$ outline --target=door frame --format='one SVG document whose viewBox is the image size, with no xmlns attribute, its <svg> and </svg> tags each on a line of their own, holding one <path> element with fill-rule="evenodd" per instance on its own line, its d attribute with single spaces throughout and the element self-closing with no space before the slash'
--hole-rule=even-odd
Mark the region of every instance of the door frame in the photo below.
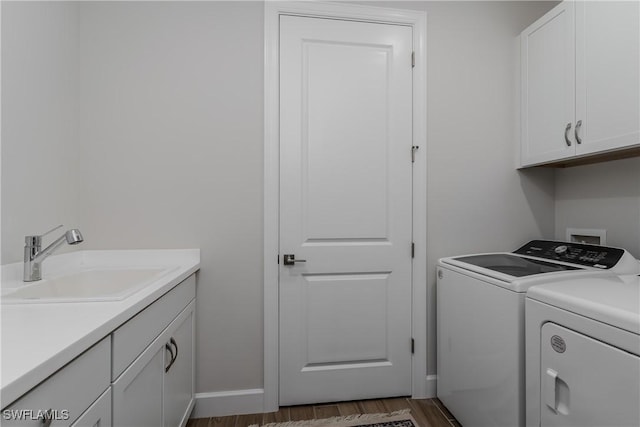
<svg viewBox="0 0 640 427">
<path fill-rule="evenodd" d="M 426 29 L 428 16 L 425 11 L 383 8 L 379 7 L 309 1 L 299 2 L 282 2 L 266 1 L 264 11 L 264 202 L 264 381 L 263 408 L 264 412 L 278 411 L 279 405 L 279 267 L 277 262 L 279 254 L 279 205 L 280 201 L 279 182 L 279 70 L 279 16 L 285 15 L 328 18 L 412 26 L 413 30 L 413 43 L 415 54 L 415 66 L 413 72 L 413 145 L 417 146 L 413 168 L 413 185 L 412 230 L 415 246 L 414 261 L 412 265 L 412 336 L 415 340 L 414 353 L 412 357 L 412 398 L 432 397 L 434 390 L 427 383 L 427 177 L 426 169 L 427 151 Z M 407 159 L 411 154 L 407 146 Z"/>
</svg>

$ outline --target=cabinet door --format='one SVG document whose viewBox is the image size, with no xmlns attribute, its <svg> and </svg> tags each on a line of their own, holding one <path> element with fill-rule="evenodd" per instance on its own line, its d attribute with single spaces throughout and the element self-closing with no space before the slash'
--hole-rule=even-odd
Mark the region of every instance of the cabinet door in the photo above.
<svg viewBox="0 0 640 427">
<path fill-rule="evenodd" d="M 541 329 L 541 400 L 541 427 L 588 427 L 615 426 L 624 427 L 640 425 L 640 413 L 637 408 L 640 397 L 640 357 L 555 324 L 546 322 Z"/>
<path fill-rule="evenodd" d="M 112 420 L 114 426 L 158 427 L 162 425 L 162 400 L 163 378 L 165 363 L 165 349 L 164 342 L 159 338 L 150 345 L 124 372 L 112 386 L 113 400 L 113 415 Z"/>
<path fill-rule="evenodd" d="M 574 2 L 563 2 L 526 29 L 521 35 L 521 166 L 527 166 L 547 162 L 573 156 L 575 152 L 575 144 L 573 138 L 573 128 L 575 108 L 574 82 L 575 78 L 575 54 L 574 41 L 575 35 Z"/>
<path fill-rule="evenodd" d="M 174 359 L 165 375 L 164 384 L 164 427 L 178 427 L 186 424 L 194 403 L 194 310 L 195 304 L 193 301 L 176 319 L 169 328 L 171 332 L 168 345 L 174 349 Z"/>
<path fill-rule="evenodd" d="M 576 124 L 581 123 L 578 127 L 578 136 L 583 142 L 576 147 L 577 154 L 586 154 L 601 151 L 640 145 L 640 4 L 636 1 L 586 1 L 576 3 Z"/>
</svg>

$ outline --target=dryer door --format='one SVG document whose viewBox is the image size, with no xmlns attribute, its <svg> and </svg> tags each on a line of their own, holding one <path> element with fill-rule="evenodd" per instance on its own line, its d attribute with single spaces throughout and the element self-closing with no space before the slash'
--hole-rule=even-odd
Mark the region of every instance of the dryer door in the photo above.
<svg viewBox="0 0 640 427">
<path fill-rule="evenodd" d="M 640 400 L 640 357 L 614 347 L 553 323 L 545 323 L 541 331 L 541 427 L 558 426 L 567 427 L 636 426 L 640 425 L 640 412 L 637 405 Z"/>
</svg>

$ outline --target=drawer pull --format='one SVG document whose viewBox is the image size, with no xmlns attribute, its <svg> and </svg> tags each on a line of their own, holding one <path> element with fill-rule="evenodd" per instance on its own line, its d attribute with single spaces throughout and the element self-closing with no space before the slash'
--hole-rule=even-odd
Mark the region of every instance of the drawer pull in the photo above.
<svg viewBox="0 0 640 427">
<path fill-rule="evenodd" d="M 41 423 L 43 427 L 48 427 L 52 424 L 53 418 L 53 413 L 52 409 L 48 409 L 48 410 L 44 412 L 43 417 L 42 415 Z"/>
</svg>

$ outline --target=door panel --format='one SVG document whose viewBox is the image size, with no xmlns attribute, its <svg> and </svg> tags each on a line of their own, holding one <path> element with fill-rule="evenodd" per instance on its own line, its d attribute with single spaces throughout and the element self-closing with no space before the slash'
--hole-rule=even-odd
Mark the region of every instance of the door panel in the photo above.
<svg viewBox="0 0 640 427">
<path fill-rule="evenodd" d="M 307 212 L 301 218 L 309 220 L 306 225 L 307 239 L 330 239 L 387 238 L 387 217 L 385 208 L 387 201 L 387 119 L 388 107 L 386 102 L 389 74 L 389 47 L 360 45 L 352 43 L 337 44 L 331 41 L 314 40 L 303 45 L 303 68 L 302 101 L 307 110 L 303 110 L 302 155 L 308 166 L 303 172 L 303 202 Z"/>
<path fill-rule="evenodd" d="M 285 16 L 281 18 L 280 57 L 280 192 L 280 254 L 292 254 L 307 261 L 290 266 L 280 265 L 280 405 L 411 394 L 411 218 L 412 74 L 411 64 L 412 32 L 411 27 L 324 19 Z"/>
<path fill-rule="evenodd" d="M 307 333 L 308 365 L 327 363 L 349 363 L 387 359 L 387 344 L 385 335 L 378 333 L 386 328 L 387 312 L 386 306 L 389 274 L 354 274 L 352 275 L 333 275 L 305 276 L 307 304 Z"/>
</svg>

